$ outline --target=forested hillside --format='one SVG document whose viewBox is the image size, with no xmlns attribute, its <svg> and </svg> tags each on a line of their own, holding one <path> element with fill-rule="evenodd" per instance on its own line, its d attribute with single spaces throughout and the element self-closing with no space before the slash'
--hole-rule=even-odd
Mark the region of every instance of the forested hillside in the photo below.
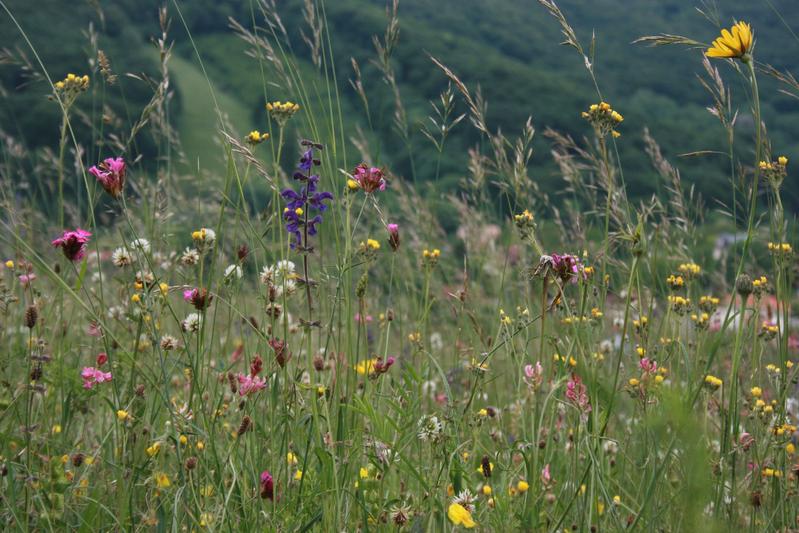
<svg viewBox="0 0 799 533">
<path fill-rule="evenodd" d="M 429 60 L 431 54 L 450 67 L 474 90 L 479 86 L 487 104 L 488 127 L 516 133 L 531 115 L 536 131 L 533 166 L 543 190 L 557 195 L 559 184 L 543 133 L 547 126 L 579 138 L 586 133 L 579 112 L 596 96 L 591 78 L 573 49 L 555 44 L 562 39 L 558 24 L 536 0 L 405 0 L 399 3 L 399 36 L 390 58 L 406 116 L 398 132 L 395 97 L 377 67 L 373 35 L 383 39 L 388 19 L 385 1 L 338 0 L 324 4 L 321 39 L 330 40 L 345 120 L 356 138 L 362 135 L 395 173 L 420 182 L 435 182 L 438 190 L 450 190 L 466 172 L 467 150 L 479 137 L 466 121 L 454 128 L 440 162 L 435 147 L 421 132 L 433 110 L 430 104 L 448 84 L 445 75 Z M 711 100 L 696 78 L 703 73 L 700 51 L 672 47 L 656 49 L 632 42 L 640 36 L 659 33 L 678 34 L 709 42 L 721 26 L 742 18 L 756 26 L 757 60 L 783 70 L 793 70 L 799 41 L 791 31 L 799 28 L 799 4 L 788 0 L 721 0 L 715 3 L 678 0 L 564 0 L 558 3 L 592 57 L 602 97 L 618 104 L 626 119 L 619 148 L 631 196 L 646 196 L 661 189 L 643 150 L 642 130 L 648 126 L 668 157 L 678 162 L 684 177 L 711 203 L 729 170 L 726 158 L 723 133 L 706 109 Z M 160 37 L 157 1 L 78 2 L 66 9 L 63 2 L 47 0 L 35 4 L 14 0 L 6 4 L 37 52 L 37 58 L 8 14 L 0 18 L 5 60 L 0 67 L 4 104 L 0 108 L 3 131 L 29 144 L 44 146 L 57 138 L 57 108 L 45 99 L 48 92 L 38 59 L 53 79 L 61 77 L 66 64 L 79 73 L 98 69 L 85 61 L 102 48 L 119 78 L 105 112 L 107 126 L 123 129 L 135 120 L 129 111 L 145 104 L 155 84 L 140 73 L 157 78 L 158 56 L 148 37 Z M 181 131 L 186 157 L 194 168 L 219 169 L 224 156 L 204 130 L 217 128 L 206 74 L 238 133 L 263 126 L 263 77 L 272 88 L 276 73 L 245 53 L 250 48 L 230 26 L 233 19 L 249 31 L 271 36 L 259 2 L 193 1 L 166 4 L 171 22 L 166 39 L 173 43 L 171 118 Z M 778 82 L 763 76 L 764 119 L 774 125 L 770 133 L 778 153 L 799 157 L 799 108 L 796 97 L 778 93 Z M 313 32 L 303 15 L 303 1 L 274 2 L 292 49 L 311 80 L 317 68 L 303 34 L 313 43 Z M 359 65 L 370 114 L 349 81 L 356 79 L 351 60 Z M 737 76 L 727 76 L 738 106 L 747 101 L 747 89 Z M 788 182 L 783 193 L 792 206 L 799 202 L 799 187 Z M 86 120 L 101 120 L 102 114 L 87 100 L 83 102 Z M 752 123 L 748 106 L 739 107 L 738 124 Z M 277 86 L 268 98 L 299 99 Z M 142 135 L 136 149 L 146 152 L 150 147 Z M 678 158 L 682 153 L 708 151 L 700 157 Z M 452 117 L 467 111 L 461 102 L 456 104 Z"/>
</svg>

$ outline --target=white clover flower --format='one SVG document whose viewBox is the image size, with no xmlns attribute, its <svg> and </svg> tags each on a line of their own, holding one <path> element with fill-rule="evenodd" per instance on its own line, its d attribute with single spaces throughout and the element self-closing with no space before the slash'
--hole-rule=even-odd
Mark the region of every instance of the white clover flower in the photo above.
<svg viewBox="0 0 799 533">
<path fill-rule="evenodd" d="M 182 322 L 182 327 L 183 331 L 188 332 L 196 332 L 200 329 L 202 322 L 202 317 L 197 313 L 190 313 Z"/>
<path fill-rule="evenodd" d="M 443 438 L 443 432 L 444 428 L 443 424 L 437 416 L 433 415 L 423 415 L 418 422 L 418 438 L 423 441 L 438 442 Z"/>
<path fill-rule="evenodd" d="M 112 254 L 112 263 L 116 266 L 121 268 L 132 264 L 132 258 L 128 250 L 123 247 L 118 247 Z"/>
<path fill-rule="evenodd" d="M 133 250 L 140 251 L 146 254 L 150 252 L 151 248 L 150 242 L 147 239 L 139 238 L 131 241 L 130 246 Z"/>
<path fill-rule="evenodd" d="M 232 281 L 234 279 L 241 279 L 243 275 L 243 271 L 240 265 L 232 264 L 225 268 L 224 274 L 224 278 L 228 281 Z"/>
</svg>

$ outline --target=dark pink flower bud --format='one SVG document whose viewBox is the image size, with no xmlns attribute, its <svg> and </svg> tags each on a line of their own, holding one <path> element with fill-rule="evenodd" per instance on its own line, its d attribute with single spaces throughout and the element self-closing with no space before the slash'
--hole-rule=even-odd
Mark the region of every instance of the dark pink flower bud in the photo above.
<svg viewBox="0 0 799 533">
<path fill-rule="evenodd" d="M 268 471 L 262 471 L 260 478 L 260 492 L 261 498 L 273 500 L 274 498 L 274 485 L 273 478 Z"/>
<path fill-rule="evenodd" d="M 400 245 L 400 241 L 399 228 L 398 224 L 392 223 L 387 225 L 387 229 L 389 233 L 389 243 L 393 251 L 397 251 Z"/>
<path fill-rule="evenodd" d="M 108 357 L 106 353 L 102 352 L 97 355 L 96 362 L 97 367 L 101 367 L 108 361 Z"/>
</svg>

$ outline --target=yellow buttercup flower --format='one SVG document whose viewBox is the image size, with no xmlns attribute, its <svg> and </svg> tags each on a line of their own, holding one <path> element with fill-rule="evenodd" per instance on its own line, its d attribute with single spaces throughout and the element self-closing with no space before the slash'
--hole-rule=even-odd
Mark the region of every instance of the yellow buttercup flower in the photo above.
<svg viewBox="0 0 799 533">
<path fill-rule="evenodd" d="M 455 525 L 461 525 L 466 529 L 474 528 L 476 524 L 472 517 L 471 513 L 463 506 L 457 503 L 453 503 L 449 506 L 447 514 L 450 521 Z"/>
<path fill-rule="evenodd" d="M 720 37 L 713 41 L 712 45 L 706 52 L 706 57 L 725 58 L 744 58 L 751 50 L 753 39 L 753 34 L 750 25 L 744 22 L 738 22 L 729 30 L 722 28 Z"/>
</svg>

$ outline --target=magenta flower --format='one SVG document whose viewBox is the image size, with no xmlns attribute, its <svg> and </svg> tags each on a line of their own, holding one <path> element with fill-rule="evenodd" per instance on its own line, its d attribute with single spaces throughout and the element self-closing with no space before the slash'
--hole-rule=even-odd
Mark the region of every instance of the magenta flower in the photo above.
<svg viewBox="0 0 799 533">
<path fill-rule="evenodd" d="M 579 269 L 580 260 L 576 256 L 569 254 L 565 254 L 561 255 L 552 253 L 551 260 L 552 267 L 556 274 L 565 282 L 571 280 L 572 282 L 576 282 Z"/>
<path fill-rule="evenodd" d="M 92 389 L 95 384 L 113 380 L 111 372 L 105 372 L 93 367 L 84 367 L 80 374 L 83 381 L 83 387 L 86 389 Z"/>
<path fill-rule="evenodd" d="M 237 378 L 239 385 L 239 392 L 240 396 L 246 396 L 258 392 L 266 387 L 266 379 L 256 376 L 239 373 L 237 374 Z"/>
<path fill-rule="evenodd" d="M 362 163 L 353 170 L 353 179 L 358 183 L 359 187 L 367 193 L 372 193 L 377 190 L 383 191 L 386 187 L 386 183 L 383 172 L 381 169 L 374 167 L 369 167 L 364 163 Z"/>
<path fill-rule="evenodd" d="M 393 251 L 397 251 L 400 245 L 400 241 L 399 228 L 398 224 L 392 223 L 387 224 L 387 228 L 389 235 L 389 243 Z"/>
<path fill-rule="evenodd" d="M 61 237 L 56 239 L 51 242 L 52 246 L 62 248 L 64 254 L 70 261 L 79 261 L 84 257 L 88 241 L 92 234 L 79 228 L 72 231 L 64 231 Z"/>
<path fill-rule="evenodd" d="M 119 157 L 115 158 L 107 158 L 97 166 L 93 166 L 89 169 L 89 173 L 95 176 L 104 189 L 115 198 L 119 196 L 124 186 L 125 181 L 126 165 L 123 158 Z"/>
<path fill-rule="evenodd" d="M 274 496 L 274 485 L 272 475 L 266 470 L 261 473 L 260 480 L 260 494 L 263 499 L 267 499 L 273 500 Z"/>
</svg>

